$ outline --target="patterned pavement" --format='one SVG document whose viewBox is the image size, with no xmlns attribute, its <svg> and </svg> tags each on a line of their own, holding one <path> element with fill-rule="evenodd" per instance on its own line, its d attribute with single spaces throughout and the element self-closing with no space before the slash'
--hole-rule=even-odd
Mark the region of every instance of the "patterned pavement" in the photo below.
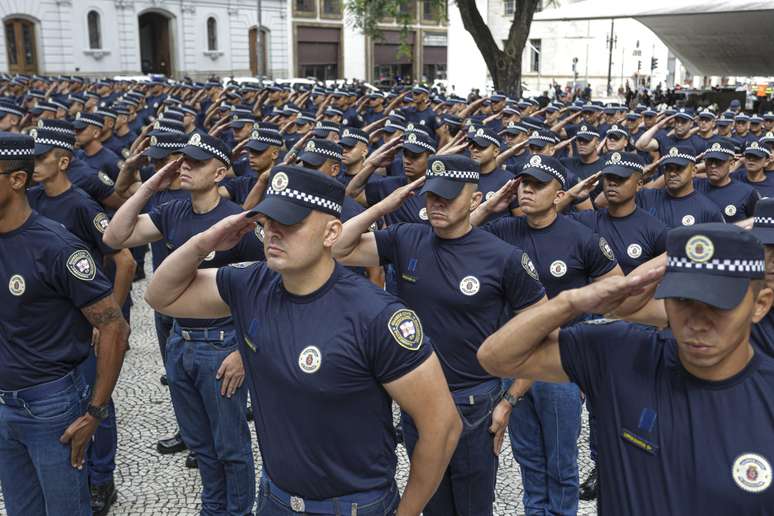
<svg viewBox="0 0 774 516">
<path fill-rule="evenodd" d="M 168 390 L 158 381 L 163 371 L 154 329 L 152 312 L 142 299 L 147 281 L 134 284 L 133 295 L 131 349 L 127 355 L 114 398 L 117 409 L 119 445 L 115 478 L 119 498 L 109 514 L 126 516 L 197 515 L 199 510 L 200 483 L 197 470 L 185 469 L 185 453 L 162 456 L 155 451 L 156 439 L 170 435 L 176 430 Z M 506 437 L 500 463 L 496 491 L 495 514 L 499 516 L 524 514 L 520 474 Z M 588 456 L 588 430 L 586 413 L 584 409 L 582 434 L 580 440 L 580 480 L 586 477 L 591 466 Z M 408 475 L 408 460 L 403 445 L 398 447 L 399 459 L 397 478 L 400 488 L 404 488 Z M 596 511 L 593 503 L 581 502 L 578 515 L 595 515 Z M 261 464 L 253 426 L 251 422 L 253 446 L 257 475 Z M 6 515 L 0 494 L 0 515 Z"/>
</svg>

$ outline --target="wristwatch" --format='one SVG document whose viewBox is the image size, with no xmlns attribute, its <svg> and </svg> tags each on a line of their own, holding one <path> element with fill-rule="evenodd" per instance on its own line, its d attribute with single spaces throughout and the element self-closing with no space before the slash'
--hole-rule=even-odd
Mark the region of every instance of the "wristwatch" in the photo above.
<svg viewBox="0 0 774 516">
<path fill-rule="evenodd" d="M 89 404 L 87 408 L 87 413 L 100 421 L 106 420 L 109 414 L 108 405 L 100 406 L 102 407 Z"/>
<path fill-rule="evenodd" d="M 516 397 L 506 391 L 501 398 L 506 401 L 513 407 L 515 407 L 523 398 L 523 396 Z"/>
</svg>

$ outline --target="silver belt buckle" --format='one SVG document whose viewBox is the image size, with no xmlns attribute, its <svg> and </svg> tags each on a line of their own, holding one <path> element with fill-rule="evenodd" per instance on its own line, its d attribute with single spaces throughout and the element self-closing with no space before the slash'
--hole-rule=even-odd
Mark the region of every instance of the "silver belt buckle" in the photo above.
<svg viewBox="0 0 774 516">
<path fill-rule="evenodd" d="M 305 505 L 303 499 L 295 496 L 290 496 L 290 506 L 293 511 L 298 512 L 305 512 Z"/>
<path fill-rule="evenodd" d="M 182 330 L 181 333 L 184 340 L 190 341 L 191 339 L 190 333 L 186 330 Z"/>
</svg>

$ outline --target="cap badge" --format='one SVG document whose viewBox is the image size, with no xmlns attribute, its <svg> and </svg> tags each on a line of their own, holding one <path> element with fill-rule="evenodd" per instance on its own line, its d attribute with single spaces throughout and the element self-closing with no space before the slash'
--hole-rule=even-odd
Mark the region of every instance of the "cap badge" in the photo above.
<svg viewBox="0 0 774 516">
<path fill-rule="evenodd" d="M 385 124 L 385 126 L 389 127 L 390 126 L 392 125 L 392 121 L 391 120 L 387 120 Z"/>
<path fill-rule="evenodd" d="M 688 240 L 685 247 L 685 252 L 687 257 L 694 262 L 699 263 L 704 263 L 710 260 L 714 254 L 714 244 L 709 238 L 703 235 L 695 235 Z"/>
<path fill-rule="evenodd" d="M 323 122 L 319 121 L 316 123 L 316 127 L 319 128 L 321 128 L 323 124 L 321 123 Z"/>
<path fill-rule="evenodd" d="M 542 161 L 541 157 L 539 155 L 535 155 L 530 158 L 529 165 L 535 167 L 541 165 Z"/>
<path fill-rule="evenodd" d="M 533 131 L 532 135 L 531 136 L 531 137 L 536 138 L 538 138 L 540 136 L 538 131 Z"/>
<path fill-rule="evenodd" d="M 669 149 L 669 155 L 672 156 L 677 156 L 679 152 L 677 148 L 675 147 L 673 147 Z"/>
<path fill-rule="evenodd" d="M 413 123 L 408 123 L 407 126 L 407 130 L 412 131 L 415 127 Z"/>
<path fill-rule="evenodd" d="M 154 123 L 153 128 L 155 129 L 159 129 L 161 126 L 160 120 L 159 122 L 158 120 Z"/>
<path fill-rule="evenodd" d="M 77 112 L 75 118 L 77 120 L 79 120 L 81 117 L 81 112 Z"/>
<path fill-rule="evenodd" d="M 151 136 L 150 141 L 150 145 L 153 146 L 157 146 L 158 142 L 158 140 L 156 136 Z"/>
<path fill-rule="evenodd" d="M 768 131 L 765 136 L 767 138 L 774 138 L 774 132 Z"/>
<path fill-rule="evenodd" d="M 611 130 L 618 130 L 618 126 L 615 124 L 614 123 L 611 127 Z"/>
<path fill-rule="evenodd" d="M 442 161 L 438 160 L 439 161 L 434 161 L 431 166 L 431 171 L 435 174 L 442 174 L 446 172 L 445 165 Z"/>
<path fill-rule="evenodd" d="M 310 152 L 311 152 L 315 151 L 316 147 L 315 143 L 312 141 L 310 141 L 306 144 L 305 151 Z"/>
<path fill-rule="evenodd" d="M 620 153 L 616 152 L 614 152 L 611 156 L 610 161 L 613 163 L 618 163 L 621 161 L 621 157 Z"/>
<path fill-rule="evenodd" d="M 188 142 L 189 145 L 199 145 L 201 142 L 201 135 L 197 133 L 194 133 L 190 138 Z"/>
<path fill-rule="evenodd" d="M 713 151 L 717 151 L 721 149 L 721 146 L 719 142 L 716 142 L 712 144 L 711 149 Z"/>
<path fill-rule="evenodd" d="M 38 128 L 42 128 L 44 127 L 44 123 L 42 119 L 40 120 L 38 120 L 37 125 Z"/>
<path fill-rule="evenodd" d="M 238 115 L 233 115 L 232 120 L 234 121 L 238 120 Z"/>
<path fill-rule="evenodd" d="M 350 135 L 350 133 L 348 129 L 345 129 L 342 136 L 345 137 L 349 137 Z"/>
<path fill-rule="evenodd" d="M 283 191 L 287 187 L 289 183 L 289 179 L 287 175 L 283 172 L 278 172 L 273 178 L 271 183 L 272 187 L 275 191 L 279 192 Z"/>
<path fill-rule="evenodd" d="M 29 132 L 29 134 L 32 138 L 37 139 L 37 130 L 35 129 L 31 129 Z"/>
<path fill-rule="evenodd" d="M 758 149 L 759 147 L 758 142 L 753 142 L 750 144 L 750 148 L 754 149 Z"/>
<path fill-rule="evenodd" d="M 411 133 L 413 134 L 409 134 L 407 140 L 409 143 L 413 143 L 416 142 L 417 138 L 415 134 Z"/>
<path fill-rule="evenodd" d="M 586 125 L 582 125 L 584 126 L 581 126 L 581 131 L 585 132 L 588 131 L 588 127 Z"/>
<path fill-rule="evenodd" d="M 507 127 L 510 129 L 511 129 L 516 127 L 516 124 L 512 121 L 510 122 L 509 122 Z"/>
<path fill-rule="evenodd" d="M 253 130 L 251 134 L 251 139 L 258 139 L 260 135 L 260 134 L 257 130 Z"/>
</svg>

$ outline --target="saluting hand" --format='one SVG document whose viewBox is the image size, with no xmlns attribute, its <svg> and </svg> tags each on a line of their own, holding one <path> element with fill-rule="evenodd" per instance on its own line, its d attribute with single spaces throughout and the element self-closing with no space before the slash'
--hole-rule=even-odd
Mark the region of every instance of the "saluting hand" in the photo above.
<svg viewBox="0 0 774 516">
<path fill-rule="evenodd" d="M 245 376 L 245 372 L 241 356 L 238 351 L 234 351 L 227 356 L 221 364 L 216 374 L 216 380 L 222 380 L 221 389 L 221 395 L 230 399 L 238 388 L 242 386 Z"/>
<path fill-rule="evenodd" d="M 567 193 L 574 199 L 584 199 L 596 188 L 603 171 L 599 171 L 584 179 L 568 190 Z"/>
<path fill-rule="evenodd" d="M 490 213 L 499 213 L 507 210 L 510 206 L 517 196 L 518 186 L 521 180 L 520 178 L 508 180 L 485 204 L 485 209 Z"/>
<path fill-rule="evenodd" d="M 646 288 L 660 281 L 666 270 L 666 266 L 659 266 L 640 274 L 624 276 L 613 276 L 590 284 L 584 287 L 566 291 L 568 299 L 574 310 L 584 313 L 606 314 L 612 312 L 622 304 L 628 298 L 643 293 Z"/>
<path fill-rule="evenodd" d="M 415 190 L 421 187 L 425 180 L 425 176 L 424 176 L 408 184 L 394 190 L 391 194 L 386 197 L 378 204 L 385 214 L 391 213 L 396 210 L 409 198 L 415 195 Z"/>
<path fill-rule="evenodd" d="M 154 174 L 145 182 L 156 192 L 167 189 L 179 174 L 180 167 L 183 161 L 183 157 L 182 156 L 165 165 Z"/>
<path fill-rule="evenodd" d="M 244 212 L 224 218 L 204 232 L 200 233 L 195 237 L 197 246 L 201 255 L 205 256 L 213 251 L 222 251 L 230 249 L 237 245 L 244 235 L 255 230 L 256 224 L 256 220 L 260 215 L 256 212 Z"/>
</svg>

